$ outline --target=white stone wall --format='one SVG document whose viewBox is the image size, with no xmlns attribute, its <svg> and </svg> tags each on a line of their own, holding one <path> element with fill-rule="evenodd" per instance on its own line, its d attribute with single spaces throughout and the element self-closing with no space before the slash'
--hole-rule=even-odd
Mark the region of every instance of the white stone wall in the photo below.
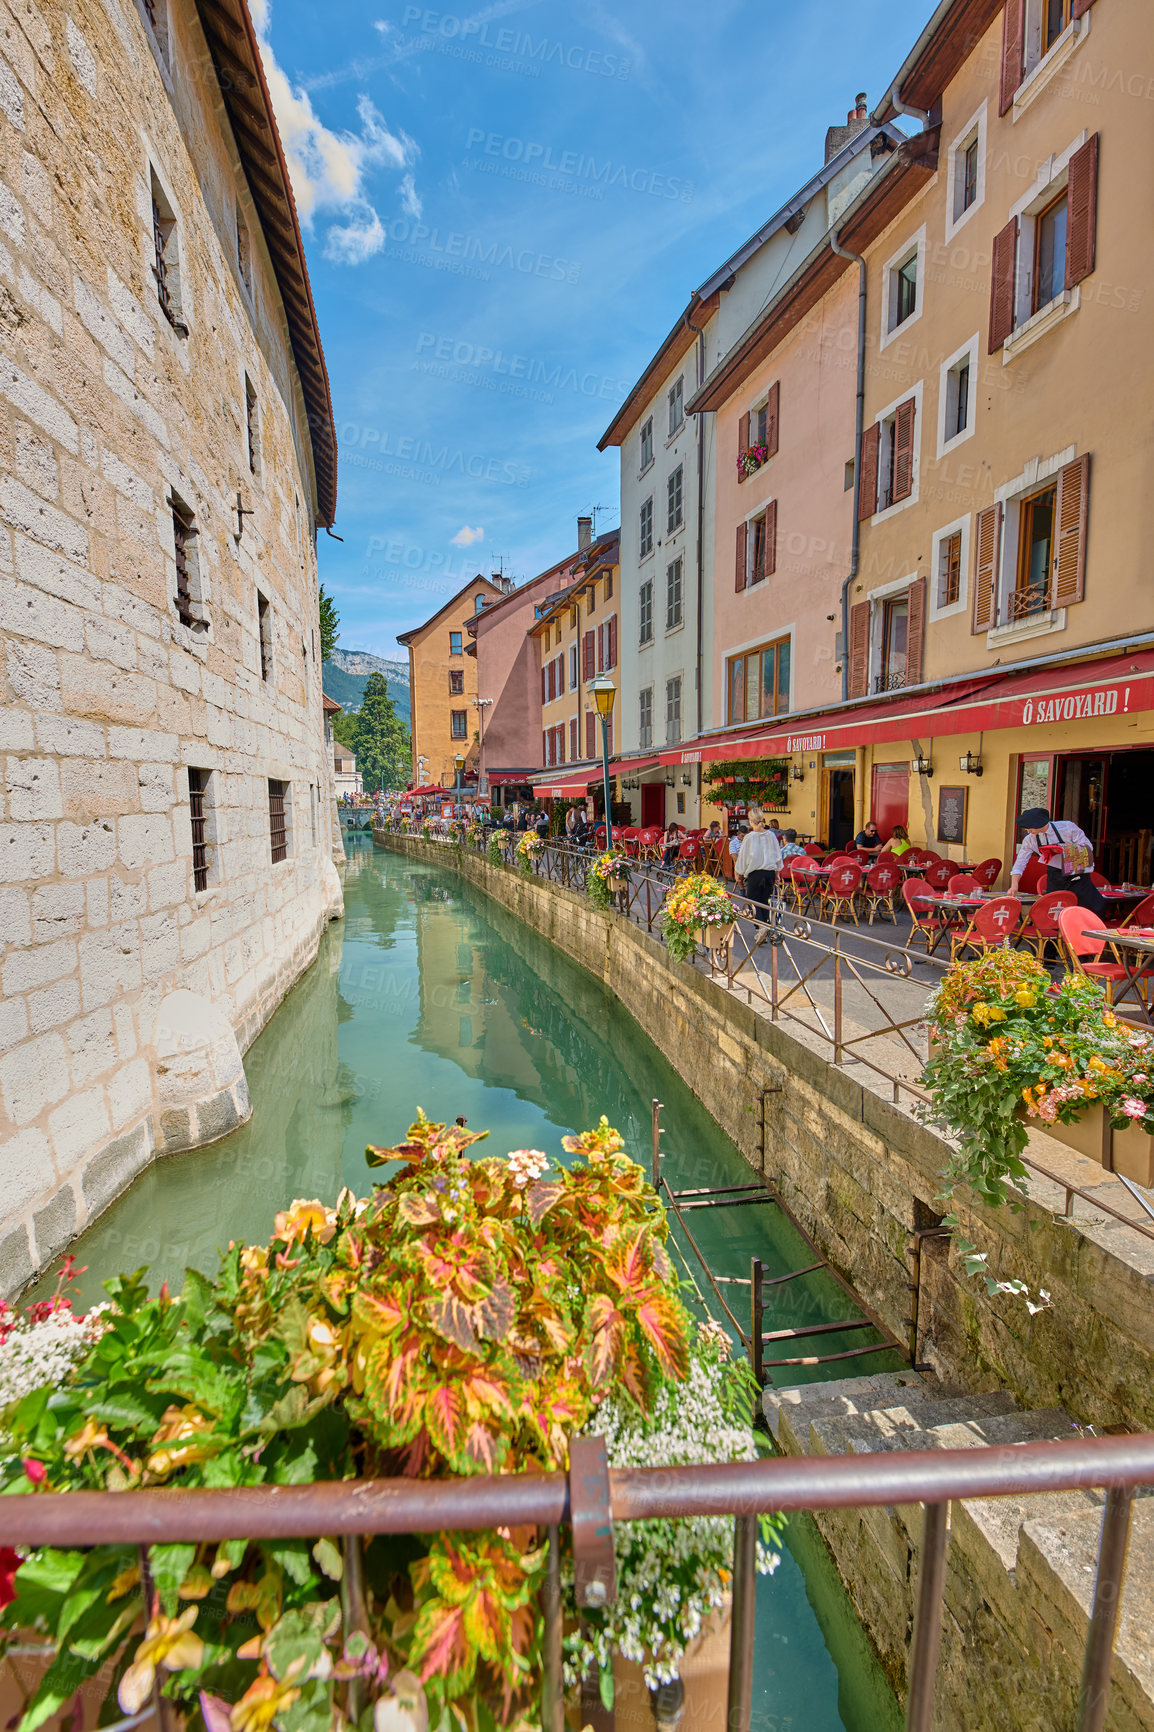
<svg viewBox="0 0 1154 1732">
<path fill-rule="evenodd" d="M 342 906 L 331 854 L 331 773 L 322 729 L 311 447 L 282 306 L 192 4 L 169 0 L 167 65 L 133 0 L 0 0 L 0 1291 L 14 1291 L 157 1154 L 220 1136 L 250 1111 L 240 1056 L 314 953 L 323 926 Z M 163 316 L 153 279 L 152 173 L 177 217 L 183 336 Z M 172 491 L 194 511 L 205 631 L 188 630 L 176 616 Z M 211 771 L 209 889 L 193 890 L 188 766 Z M 290 858 L 271 864 L 267 778 L 290 784 Z M 249 472 L 245 374 L 257 393 L 260 463 Z M 263 678 L 257 618 L 257 586 L 270 603 L 271 672 Z M 251 290 L 242 281 L 235 238 L 238 208 L 252 241 Z M 237 490 L 249 511 L 238 539 Z"/>
</svg>

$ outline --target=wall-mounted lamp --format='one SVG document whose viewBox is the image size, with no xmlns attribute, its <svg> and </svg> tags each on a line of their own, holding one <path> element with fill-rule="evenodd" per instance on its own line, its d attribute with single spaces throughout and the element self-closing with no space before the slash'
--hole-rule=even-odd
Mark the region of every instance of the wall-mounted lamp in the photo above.
<svg viewBox="0 0 1154 1732">
<path fill-rule="evenodd" d="M 959 758 L 959 770 L 966 774 L 981 777 L 984 772 L 980 755 L 968 751 Z"/>
<path fill-rule="evenodd" d="M 691 786 L 693 778 L 691 774 L 686 772 L 682 772 L 680 779 L 682 785 L 687 788 Z"/>
<path fill-rule="evenodd" d="M 913 766 L 917 774 L 927 777 L 932 777 L 934 773 L 932 760 L 928 756 L 920 755 L 913 760 Z"/>
<path fill-rule="evenodd" d="M 672 788 L 674 785 L 674 778 L 672 774 L 668 774 L 664 779 L 665 786 Z"/>
<path fill-rule="evenodd" d="M 795 764 L 791 766 L 790 775 L 790 779 L 797 782 L 803 782 L 805 778 L 805 769 Z"/>
</svg>

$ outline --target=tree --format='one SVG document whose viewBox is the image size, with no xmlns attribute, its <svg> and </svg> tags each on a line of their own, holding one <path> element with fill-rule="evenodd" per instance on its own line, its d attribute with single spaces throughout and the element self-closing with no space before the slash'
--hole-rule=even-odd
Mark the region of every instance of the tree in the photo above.
<svg viewBox="0 0 1154 1732">
<path fill-rule="evenodd" d="M 333 716 L 332 726 L 334 738 L 356 755 L 356 733 L 359 717 L 357 713 L 351 713 L 343 710 L 338 714 Z"/>
<path fill-rule="evenodd" d="M 390 698 L 385 677 L 380 672 L 373 672 L 366 681 L 360 711 L 349 720 L 354 724 L 352 746 L 365 790 L 370 793 L 403 786 L 408 776 L 411 749 L 408 731 L 397 716 Z"/>
<path fill-rule="evenodd" d="M 340 616 L 333 600 L 321 585 L 319 592 L 319 617 L 321 657 L 322 661 L 330 660 L 339 640 L 339 632 Z"/>
</svg>

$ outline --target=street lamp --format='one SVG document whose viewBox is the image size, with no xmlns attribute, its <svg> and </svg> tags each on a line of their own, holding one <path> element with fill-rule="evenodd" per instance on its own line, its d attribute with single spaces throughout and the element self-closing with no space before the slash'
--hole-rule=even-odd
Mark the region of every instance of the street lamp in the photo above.
<svg viewBox="0 0 1154 1732">
<path fill-rule="evenodd" d="M 612 848 L 611 784 L 610 779 L 608 730 L 612 717 L 616 694 L 615 684 L 606 675 L 602 674 L 589 681 L 587 689 L 593 696 L 601 724 L 602 756 L 604 791 L 604 806 L 607 850 Z"/>
<path fill-rule="evenodd" d="M 462 774 L 465 763 L 465 756 L 459 752 L 454 757 L 456 776 L 456 797 L 457 819 L 460 820 L 460 813 L 462 782 Z"/>
</svg>

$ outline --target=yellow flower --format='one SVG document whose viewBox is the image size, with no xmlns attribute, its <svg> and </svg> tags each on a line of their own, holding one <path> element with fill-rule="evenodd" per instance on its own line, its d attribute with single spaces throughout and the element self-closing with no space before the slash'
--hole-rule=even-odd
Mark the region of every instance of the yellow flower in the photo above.
<svg viewBox="0 0 1154 1732">
<path fill-rule="evenodd" d="M 1025 989 L 1021 989 L 1015 993 L 1014 997 L 1017 1004 L 1023 1007 L 1033 1007 L 1037 1002 L 1036 994 Z"/>
<path fill-rule="evenodd" d="M 211 1447 L 203 1441 L 203 1434 L 212 1430 L 212 1422 L 193 1404 L 182 1408 L 170 1404 L 152 1440 L 153 1452 L 147 1460 L 148 1472 L 164 1476 L 175 1468 L 204 1458 L 211 1453 Z"/>
<path fill-rule="evenodd" d="M 328 1244 L 335 1235 L 335 1214 L 318 1201 L 308 1201 L 296 1199 L 287 1211 L 279 1211 L 274 1218 L 274 1237 L 291 1246 L 298 1238 L 303 1240 L 311 1230 L 318 1244 Z"/>
<path fill-rule="evenodd" d="M 144 1639 L 137 1649 L 133 1662 L 123 1675 L 117 1692 L 119 1704 L 127 1715 L 137 1714 L 153 1690 L 158 1665 L 169 1671 L 200 1667 L 203 1659 L 204 1645 L 201 1638 L 190 1632 L 200 1609 L 194 1604 L 178 1618 L 155 1617 L 149 1624 Z"/>
<path fill-rule="evenodd" d="M 1103 1021 L 1106 1026 L 1112 1028 L 1116 1026 L 1117 1020 L 1114 1014 L 1111 1010 L 1107 1009 L 1103 1011 Z"/>
<path fill-rule="evenodd" d="M 300 1691 L 286 1682 L 281 1682 L 268 1673 L 262 1673 L 254 1682 L 231 1710 L 231 1721 L 233 1732 L 266 1732 L 276 1718 L 287 1711 L 300 1695 Z"/>
</svg>

